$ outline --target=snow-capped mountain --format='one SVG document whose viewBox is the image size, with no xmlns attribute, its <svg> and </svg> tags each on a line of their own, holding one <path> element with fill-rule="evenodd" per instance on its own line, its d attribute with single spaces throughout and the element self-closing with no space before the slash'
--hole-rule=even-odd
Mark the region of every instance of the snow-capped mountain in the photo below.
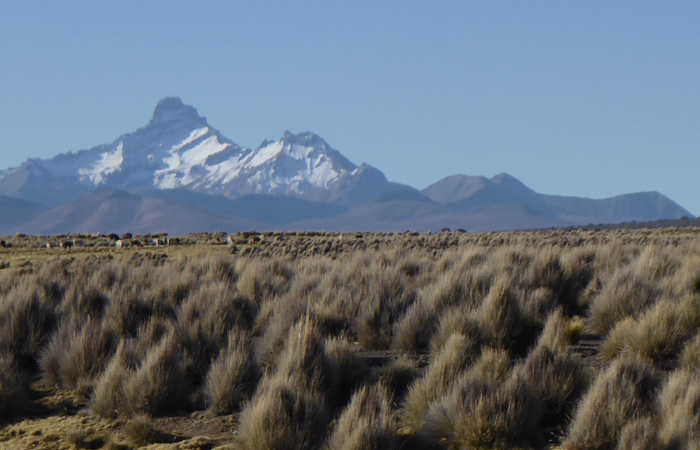
<svg viewBox="0 0 700 450">
<path fill-rule="evenodd" d="M 413 187 L 389 182 L 381 171 L 366 164 L 355 165 L 318 136 L 310 132 L 295 134 L 286 131 L 278 141 L 265 141 L 256 149 L 243 148 L 220 134 L 195 109 L 174 96 L 159 101 L 147 125 L 108 144 L 73 153 L 68 152 L 49 159 L 29 159 L 18 167 L 0 171 L 0 206 L 4 219 L 0 221 L 0 233 L 15 232 L 50 233 L 70 231 L 141 230 L 179 232 L 222 230 L 233 231 L 248 227 L 259 229 L 391 230 L 436 230 L 444 227 L 474 230 L 493 230 L 668 219 L 693 216 L 679 205 L 657 192 L 635 193 L 600 200 L 539 194 L 505 173 L 491 178 L 456 175 L 439 181 L 420 192 Z"/>
<path fill-rule="evenodd" d="M 135 132 L 121 136 L 112 143 L 73 153 L 62 154 L 48 160 L 30 159 L 19 167 L 0 172 L 0 193 L 55 206 L 99 187 L 135 192 L 151 189 L 185 189 L 233 198 L 248 194 L 264 194 L 283 195 L 318 201 L 335 201 L 350 205 L 360 203 L 388 191 L 413 188 L 388 182 L 381 172 L 367 165 L 356 166 L 318 136 L 309 132 L 296 135 L 286 131 L 279 141 L 265 141 L 256 149 L 242 148 L 223 136 L 191 107 L 174 96 L 159 101 L 149 124 Z"/>
</svg>

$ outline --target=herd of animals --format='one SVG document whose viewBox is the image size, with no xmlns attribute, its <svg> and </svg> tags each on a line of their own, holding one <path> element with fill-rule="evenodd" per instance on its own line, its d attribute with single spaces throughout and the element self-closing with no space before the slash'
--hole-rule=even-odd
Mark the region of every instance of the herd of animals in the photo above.
<svg viewBox="0 0 700 450">
<path fill-rule="evenodd" d="M 145 246 L 152 246 L 157 247 L 167 245 L 178 245 L 180 242 L 179 238 L 163 237 L 135 239 L 132 234 L 127 232 L 120 236 L 115 233 L 109 233 L 106 237 L 113 242 L 114 247 L 118 249 L 133 247 L 131 248 L 142 248 Z M 75 246 L 81 246 L 82 242 L 79 238 L 72 240 L 62 240 L 56 243 L 46 242 L 45 247 L 50 250 L 56 247 L 61 249 L 70 251 Z M 104 237 L 99 232 L 92 237 Z"/>
<path fill-rule="evenodd" d="M 176 245 L 180 245 L 180 239 L 175 237 L 148 237 L 134 238 L 132 234 L 127 232 L 120 236 L 114 232 L 107 235 L 100 233 L 91 234 L 87 238 L 108 238 L 117 249 L 128 248 L 142 248 L 145 246 L 155 246 L 153 247 Z M 74 239 L 64 239 L 49 241 L 44 244 L 45 248 L 49 250 L 57 249 L 70 251 L 75 247 L 80 247 L 84 246 L 84 239 L 78 238 Z M 0 240 L 0 247 L 5 248 L 12 246 L 5 240 Z"/>
</svg>

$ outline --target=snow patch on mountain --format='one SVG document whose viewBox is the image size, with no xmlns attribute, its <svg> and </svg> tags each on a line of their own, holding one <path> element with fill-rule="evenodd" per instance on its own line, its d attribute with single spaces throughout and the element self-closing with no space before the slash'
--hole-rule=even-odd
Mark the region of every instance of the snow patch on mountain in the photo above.
<svg viewBox="0 0 700 450">
<path fill-rule="evenodd" d="M 97 186 L 105 182 L 107 176 L 115 172 L 120 170 L 124 159 L 123 154 L 123 141 L 121 141 L 113 152 L 105 152 L 100 155 L 101 156 L 91 167 L 78 169 L 78 172 L 82 179 L 89 179 L 93 184 Z"/>
<path fill-rule="evenodd" d="M 217 165 L 207 165 L 207 161 L 211 156 L 219 154 L 231 146 L 231 143 L 220 142 L 218 136 L 210 133 L 209 127 L 193 130 L 187 138 L 172 147 L 162 159 L 162 163 L 167 167 L 154 171 L 153 186 L 162 189 L 173 189 L 199 183 L 206 180 L 207 176 L 217 172 Z"/>
</svg>

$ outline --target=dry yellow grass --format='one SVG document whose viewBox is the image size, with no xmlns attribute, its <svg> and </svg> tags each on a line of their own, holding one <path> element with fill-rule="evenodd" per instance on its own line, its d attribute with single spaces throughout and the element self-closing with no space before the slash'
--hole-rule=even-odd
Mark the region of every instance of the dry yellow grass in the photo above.
<svg viewBox="0 0 700 450">
<path fill-rule="evenodd" d="M 128 449 L 147 443 L 149 448 L 313 449 L 430 448 L 437 444 L 451 449 L 479 447 L 589 449 L 694 447 L 700 434 L 694 406 L 700 343 L 700 233 L 696 229 L 642 230 L 628 231 L 552 231 L 485 233 L 377 233 L 345 234 L 311 232 L 239 233 L 230 248 L 223 233 L 183 236 L 178 246 L 116 249 L 103 237 L 11 237 L 10 247 L 0 249 L 0 385 L 0 448 L 87 448 Z M 143 441 L 126 425 L 132 414 L 151 413 Z M 82 241 L 70 251 L 46 250 L 43 241 L 68 238 Z"/>
</svg>

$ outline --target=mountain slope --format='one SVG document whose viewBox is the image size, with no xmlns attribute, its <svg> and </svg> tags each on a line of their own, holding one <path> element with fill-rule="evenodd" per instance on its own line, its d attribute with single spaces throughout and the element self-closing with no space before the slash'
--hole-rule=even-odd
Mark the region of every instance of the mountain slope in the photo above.
<svg viewBox="0 0 700 450">
<path fill-rule="evenodd" d="M 546 216 L 577 224 L 618 222 L 636 220 L 651 220 L 680 218 L 684 216 L 691 217 L 691 213 L 658 192 L 650 192 L 627 194 L 605 199 L 592 199 L 541 194 L 534 191 L 510 175 L 502 173 L 490 179 L 483 177 L 471 177 L 464 175 L 456 175 L 440 180 L 422 191 L 425 195 L 456 210 L 468 211 L 473 208 L 497 205 L 519 205 Z"/>
<path fill-rule="evenodd" d="M 27 234 L 51 234 L 71 232 L 127 232 L 140 233 L 164 231 L 173 234 L 183 234 L 194 232 L 219 230 L 233 232 L 245 229 L 264 229 L 266 225 L 255 222 L 222 215 L 168 200 L 141 197 L 121 191 L 105 189 L 98 189 L 51 210 L 16 229 Z"/>
<path fill-rule="evenodd" d="M 0 215 L 0 235 L 7 235 L 15 228 L 40 216 L 50 209 L 46 206 L 26 201 L 12 197 L 0 195 L 0 211 L 3 211 Z"/>
<path fill-rule="evenodd" d="M 571 222 L 546 216 L 519 205 L 495 205 L 473 208 L 468 211 L 457 211 L 446 206 L 420 199 L 409 200 L 393 199 L 382 200 L 378 199 L 358 206 L 339 216 L 322 219 L 301 221 L 286 225 L 286 228 L 300 230 L 304 229 L 346 231 L 396 231 L 413 230 L 422 232 L 439 230 L 443 228 L 462 229 L 469 231 L 486 231 L 542 228 L 568 226 Z"/>
<path fill-rule="evenodd" d="M 135 192 L 151 189 L 183 189 L 235 198 L 250 194 L 284 195 L 316 201 L 331 201 L 352 205 L 364 202 L 381 193 L 406 188 L 401 185 L 389 182 L 380 171 L 365 165 L 358 167 L 316 135 L 308 132 L 295 135 L 288 132 L 277 142 L 264 141 L 257 149 L 242 148 L 220 134 L 192 106 L 186 105 L 178 98 L 170 97 L 159 102 L 149 123 L 135 132 L 121 136 L 112 143 L 73 153 L 62 154 L 48 160 L 32 159 L 15 168 L 0 172 L 0 193 L 52 206 L 56 206 L 99 187 Z"/>
<path fill-rule="evenodd" d="M 168 97 L 158 103 L 148 124 L 132 133 L 124 134 L 111 143 L 73 153 L 69 152 L 49 159 L 29 159 L 18 167 L 0 171 L 0 194 L 55 208 L 45 214 L 43 225 L 31 214 L 7 218 L 7 226 L 16 228 L 31 220 L 31 230 L 89 228 L 120 229 L 124 227 L 166 226 L 184 230 L 223 229 L 301 226 L 346 229 L 351 225 L 365 229 L 434 229 L 442 227 L 476 229 L 530 228 L 581 224 L 672 219 L 693 215 L 661 194 L 654 192 L 635 193 L 600 200 L 539 194 L 505 173 L 490 178 L 459 175 L 448 177 L 420 191 L 412 187 L 389 181 L 380 170 L 366 164 L 356 165 L 318 136 L 310 132 L 295 134 L 286 131 L 278 141 L 265 141 L 255 149 L 243 148 L 225 137 L 191 106 L 174 97 Z M 107 198 L 103 206 L 91 194 L 101 190 L 126 192 L 137 195 L 117 205 L 115 198 Z M 89 204 L 94 210 L 80 206 L 81 202 Z"/>
<path fill-rule="evenodd" d="M 183 189 L 172 189 L 170 190 L 154 190 L 144 191 L 139 194 L 144 197 L 165 199 L 208 210 L 216 213 L 274 225 L 278 225 L 306 219 L 322 218 L 339 215 L 347 211 L 347 208 L 335 203 L 310 201 L 287 196 L 279 196 L 260 194 L 248 194 L 234 200 L 221 196 L 200 193 Z"/>
</svg>

